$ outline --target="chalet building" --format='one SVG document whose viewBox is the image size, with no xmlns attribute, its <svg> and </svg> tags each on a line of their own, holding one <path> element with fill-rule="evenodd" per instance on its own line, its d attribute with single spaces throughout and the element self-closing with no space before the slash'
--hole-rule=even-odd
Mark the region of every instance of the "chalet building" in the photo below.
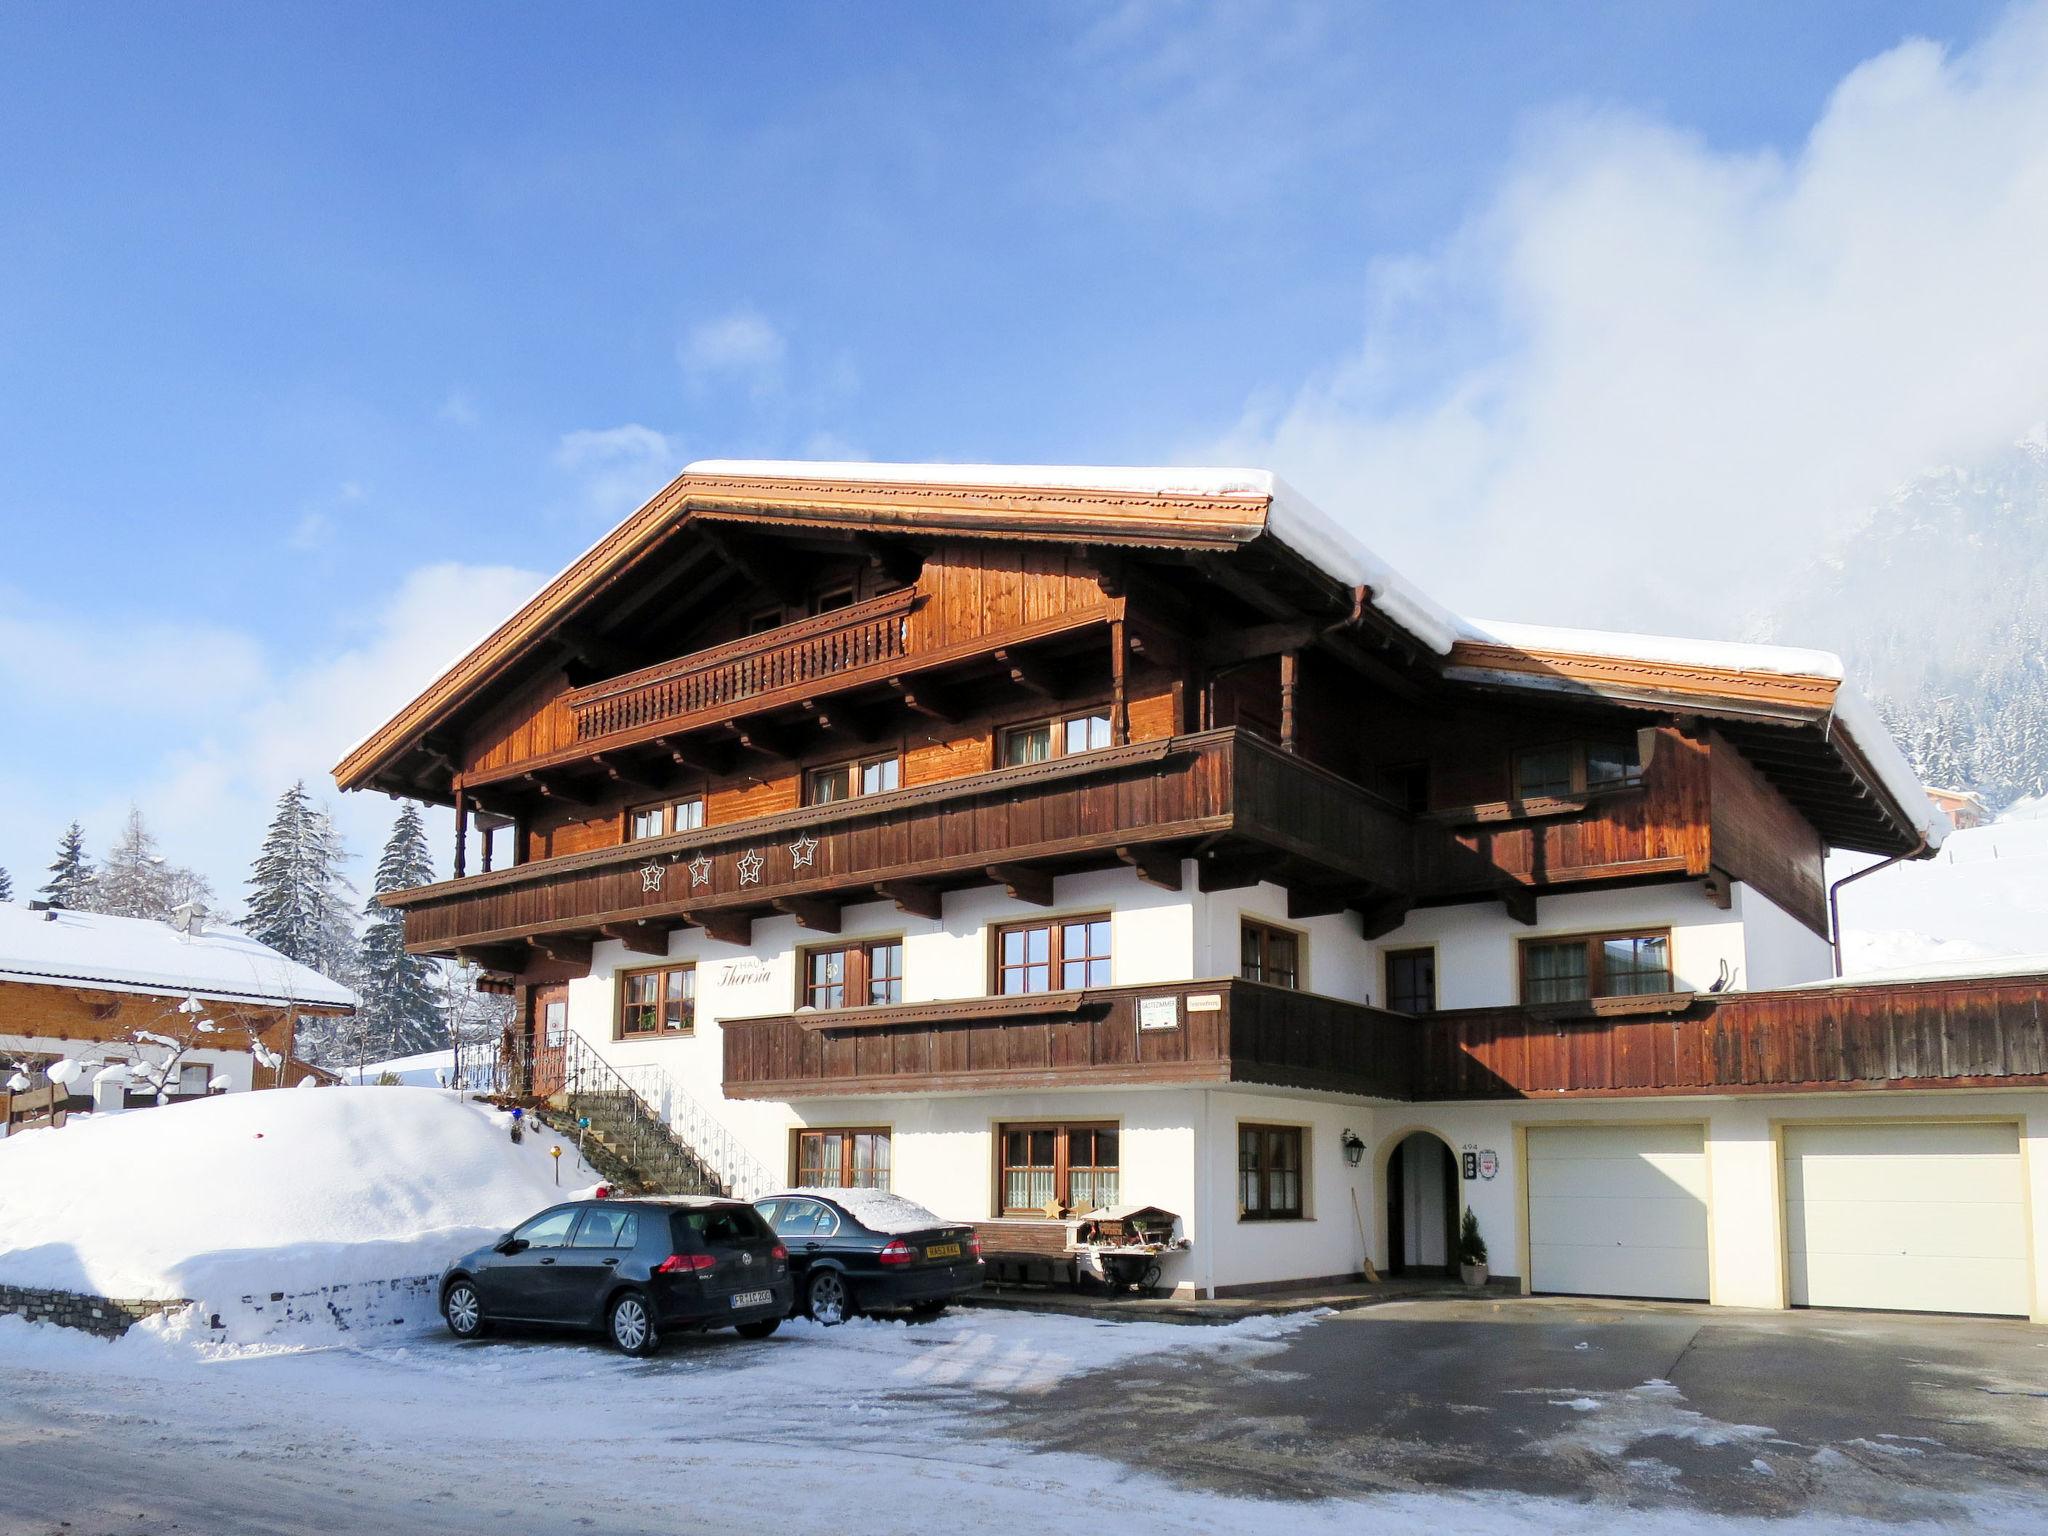
<svg viewBox="0 0 2048 1536">
<path fill-rule="evenodd" d="M 1196 1294 L 1445 1262 L 1460 1211 L 1474 1211 L 1499 1273 L 1537 1291 L 2002 1313 L 2047 1313 L 2048 1175 L 2048 1075 L 2043 976 L 1837 983 L 1823 854 L 1927 855 L 1946 827 L 1870 710 L 1823 654 L 1471 623 L 1442 610 L 1265 473 L 712 462 L 688 468 L 338 765 L 339 783 L 457 807 L 454 879 L 392 896 L 415 952 L 473 959 L 518 996 L 528 1086 L 542 1094 L 593 1061 L 672 1121 L 728 1185 L 882 1183 L 1019 1250 L 1064 1241 L 1064 1220 L 1119 1202 L 1175 1211 L 1189 1243 L 1164 1278 Z"/>
<path fill-rule="evenodd" d="M 351 991 L 239 932 L 189 914 L 176 923 L 0 902 L 0 1081 L 19 1073 L 31 1081 L 26 1095 L 0 1094 L 8 1122 L 53 1097 L 41 1068 L 60 1058 L 136 1067 L 166 1064 L 173 1049 L 141 1037 L 153 1036 L 185 1045 L 163 1090 L 172 1098 L 291 1085 L 308 1076 L 331 1082 L 333 1077 L 292 1058 L 299 1018 L 352 1014 L 357 1003 Z M 92 1094 L 89 1075 L 55 1100 L 82 1100 Z"/>
</svg>

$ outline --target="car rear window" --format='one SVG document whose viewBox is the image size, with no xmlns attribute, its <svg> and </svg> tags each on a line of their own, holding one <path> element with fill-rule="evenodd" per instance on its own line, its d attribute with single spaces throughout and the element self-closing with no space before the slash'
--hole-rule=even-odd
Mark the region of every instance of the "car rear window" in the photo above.
<svg viewBox="0 0 2048 1536">
<path fill-rule="evenodd" d="M 706 1244 L 730 1244 L 762 1241 L 769 1235 L 760 1217 L 750 1206 L 737 1205 L 677 1212 L 675 1219 L 679 1239 L 685 1229 Z"/>
</svg>

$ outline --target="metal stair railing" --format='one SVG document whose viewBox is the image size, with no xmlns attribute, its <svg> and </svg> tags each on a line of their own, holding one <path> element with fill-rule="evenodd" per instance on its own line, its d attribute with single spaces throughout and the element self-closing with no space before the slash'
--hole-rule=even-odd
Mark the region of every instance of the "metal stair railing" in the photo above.
<svg viewBox="0 0 2048 1536">
<path fill-rule="evenodd" d="M 686 1144 L 735 1198 L 759 1199 L 782 1186 L 783 1181 L 777 1179 L 745 1147 L 733 1133 L 662 1066 L 645 1064 L 616 1069 L 638 1098 Z"/>
<path fill-rule="evenodd" d="M 573 1031 L 565 1042 L 563 1095 L 573 1113 L 590 1121 L 592 1131 L 661 1193 L 730 1194 L 737 1193 L 698 1150 L 683 1139 L 620 1071 Z"/>
</svg>

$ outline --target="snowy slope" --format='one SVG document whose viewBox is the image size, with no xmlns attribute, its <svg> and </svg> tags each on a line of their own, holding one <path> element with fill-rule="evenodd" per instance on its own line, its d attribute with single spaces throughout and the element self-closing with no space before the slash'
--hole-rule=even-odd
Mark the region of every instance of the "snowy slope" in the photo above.
<svg viewBox="0 0 2048 1536">
<path fill-rule="evenodd" d="M 429 1272 L 575 1189 L 556 1187 L 544 1132 L 513 1146 L 505 1113 L 444 1091 L 345 1089 L 236 1094 L 77 1121 L 59 1130 L 32 1130 L 0 1140 L 0 1282 L 127 1297 L 185 1297 L 218 1305 L 238 1296 Z M 590 1184 L 570 1146 L 561 1161 L 563 1186 Z"/>
<path fill-rule="evenodd" d="M 380 1077 L 387 1073 L 397 1077 L 402 1086 L 438 1087 L 452 1070 L 452 1051 L 443 1049 L 368 1063 L 361 1068 L 349 1067 L 339 1069 L 344 1083 L 378 1086 Z"/>
<path fill-rule="evenodd" d="M 1934 858 L 1898 865 L 1843 888 L 1840 897 L 1845 972 L 1851 974 L 2048 952 L 2048 820 L 2004 819 L 1984 827 L 1953 832 Z M 1868 860 L 1830 864 L 1829 877 L 1836 880 Z"/>
</svg>

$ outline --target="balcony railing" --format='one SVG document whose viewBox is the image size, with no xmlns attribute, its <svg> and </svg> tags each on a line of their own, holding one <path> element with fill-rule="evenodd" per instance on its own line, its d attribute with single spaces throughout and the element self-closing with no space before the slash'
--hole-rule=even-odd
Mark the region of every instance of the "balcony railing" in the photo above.
<svg viewBox="0 0 2048 1536">
<path fill-rule="evenodd" d="M 660 724 L 686 724 L 692 716 L 717 714 L 743 702 L 773 703 L 782 694 L 808 695 L 826 680 L 892 665 L 906 656 L 907 616 L 920 597 L 907 589 L 571 691 L 567 698 L 578 740 L 585 742 Z"/>
</svg>

